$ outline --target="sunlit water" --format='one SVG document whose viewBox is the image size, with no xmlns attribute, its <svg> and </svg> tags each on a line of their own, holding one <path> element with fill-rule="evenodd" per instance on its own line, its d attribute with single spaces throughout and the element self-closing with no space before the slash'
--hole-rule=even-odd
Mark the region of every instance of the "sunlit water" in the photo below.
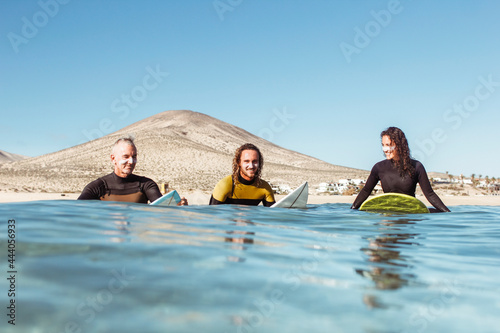
<svg viewBox="0 0 500 333">
<path fill-rule="evenodd" d="M 3 260 L 0 287 L 2 306 L 0 332 L 370 332 L 500 332 L 500 207 L 452 206 L 453 213 L 414 215 L 383 215 L 350 210 L 348 204 L 309 205 L 307 209 L 272 209 L 261 207 L 224 206 L 158 207 L 137 204 L 67 201 L 42 201 L 35 202 L 0 204 L 2 227 L 0 246 Z M 9 219 L 15 219 L 16 235 L 16 326 L 9 324 L 8 310 L 7 223 Z"/>
</svg>

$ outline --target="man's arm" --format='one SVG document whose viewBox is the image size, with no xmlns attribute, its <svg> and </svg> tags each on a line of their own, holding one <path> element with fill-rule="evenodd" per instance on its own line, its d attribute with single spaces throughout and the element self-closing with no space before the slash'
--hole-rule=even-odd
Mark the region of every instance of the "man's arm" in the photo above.
<svg viewBox="0 0 500 333">
<path fill-rule="evenodd" d="M 101 197 L 104 196 L 105 192 L 105 188 L 104 183 L 101 179 L 96 179 L 98 180 L 93 181 L 86 186 L 80 195 L 77 200 L 100 200 Z"/>
<path fill-rule="evenodd" d="M 213 194 L 210 198 L 209 205 L 218 205 L 225 204 L 225 202 L 218 201 L 218 200 L 213 197 Z"/>
<path fill-rule="evenodd" d="M 144 193 L 149 201 L 152 202 L 156 200 L 162 196 L 162 195 L 157 184 L 153 180 L 149 179 L 148 179 L 144 185 L 143 189 Z"/>
<path fill-rule="evenodd" d="M 227 199 L 230 195 L 233 189 L 233 184 L 232 177 L 228 176 L 219 181 L 215 187 L 211 197 L 210 200 L 209 205 L 216 205 L 225 204 Z"/>
<path fill-rule="evenodd" d="M 270 185 L 267 182 L 265 183 L 266 195 L 262 202 L 265 207 L 270 207 L 275 203 L 276 203 L 274 196 L 274 193 Z"/>
<path fill-rule="evenodd" d="M 274 203 L 275 205 L 276 201 L 273 201 L 269 202 L 265 200 L 263 200 L 263 205 L 266 207 L 271 207 Z"/>
</svg>

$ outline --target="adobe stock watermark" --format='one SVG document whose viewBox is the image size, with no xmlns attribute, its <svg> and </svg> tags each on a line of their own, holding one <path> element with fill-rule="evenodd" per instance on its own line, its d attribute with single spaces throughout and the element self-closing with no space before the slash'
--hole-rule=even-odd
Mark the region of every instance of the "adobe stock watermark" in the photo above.
<svg viewBox="0 0 500 333">
<path fill-rule="evenodd" d="M 19 45 L 26 44 L 32 39 L 38 35 L 40 29 L 46 26 L 52 18 L 53 18 L 59 13 L 60 5 L 67 5 L 71 0 L 41 0 L 37 2 L 40 10 L 34 13 L 30 19 L 25 16 L 21 17 L 22 26 L 19 34 L 12 32 L 8 33 L 7 36 L 15 53 L 19 53 Z"/>
<path fill-rule="evenodd" d="M 66 322 L 62 330 L 58 330 L 57 333 L 81 333 L 85 331 L 81 328 L 93 322 L 97 316 L 97 314 L 101 312 L 113 302 L 115 296 L 123 292 L 130 283 L 131 281 L 135 279 L 135 276 L 129 275 L 125 272 L 124 266 L 121 271 L 115 270 L 111 271 L 112 276 L 109 280 L 106 287 L 97 292 L 94 297 L 86 297 L 86 299 L 77 305 L 75 311 L 79 318 L 79 319 Z"/>
<path fill-rule="evenodd" d="M 168 72 L 164 72 L 160 69 L 160 65 L 156 65 L 154 69 L 148 65 L 145 69 L 146 73 L 143 77 L 141 83 L 135 86 L 127 93 L 122 93 L 120 97 L 115 99 L 111 102 L 110 109 L 112 113 L 117 115 L 122 120 L 128 117 L 132 109 L 136 109 L 149 95 L 153 91 L 158 88 L 169 74 Z M 112 119 L 108 117 L 105 117 L 100 120 L 96 128 L 89 130 L 86 129 L 82 130 L 82 134 L 86 137 L 87 140 L 80 142 L 80 144 L 94 140 L 117 130 Z"/>
<path fill-rule="evenodd" d="M 440 291 L 439 295 L 430 300 L 425 307 L 421 306 L 416 313 L 414 313 L 410 316 L 409 321 L 410 326 L 416 328 L 419 333 L 423 332 L 427 329 L 429 324 L 433 322 L 446 311 L 446 308 L 456 301 L 461 294 L 461 292 L 457 285 L 458 284 L 456 280 L 452 282 L 447 280 L 444 287 Z"/>
<path fill-rule="evenodd" d="M 220 20 L 220 21 L 224 21 L 224 16 L 226 12 L 233 12 L 236 7 L 240 6 L 243 2 L 243 0 L 213 0 L 212 4 Z"/>
<path fill-rule="evenodd" d="M 441 127 L 437 127 L 433 129 L 429 138 L 415 141 L 418 148 L 416 151 L 412 151 L 412 156 L 419 161 L 424 162 L 426 157 L 430 156 L 435 152 L 438 145 L 446 142 L 449 138 L 447 134 L 450 130 L 458 130 L 462 125 L 466 119 L 479 110 L 481 104 L 492 96 L 500 85 L 500 82 L 494 81 L 492 73 L 486 77 L 481 76 L 477 78 L 479 82 L 474 89 L 473 93 L 467 96 L 459 103 L 455 103 L 452 107 L 447 109 L 442 115 L 444 122 L 450 126 L 448 129 Z"/>
<path fill-rule="evenodd" d="M 273 315 L 280 304 L 286 300 L 286 295 L 299 289 L 304 278 L 318 269 L 318 266 L 332 257 L 334 248 L 330 245 L 334 243 L 334 235 L 328 235 L 324 245 L 318 247 L 310 258 L 304 259 L 300 265 L 295 265 L 288 271 L 282 275 L 281 280 L 285 285 L 281 288 L 276 288 L 270 291 L 266 299 L 253 301 L 253 309 L 241 316 L 242 320 L 237 327 L 237 333 L 246 333 L 257 332 L 259 327 L 263 325 L 265 321 Z"/>
<path fill-rule="evenodd" d="M 369 12 L 373 19 L 369 21 L 361 28 L 357 26 L 353 28 L 355 33 L 352 44 L 341 42 L 339 46 L 348 64 L 351 63 L 353 54 L 360 54 L 362 50 L 369 46 L 373 39 L 379 36 L 385 27 L 386 28 L 391 23 L 394 16 L 399 14 L 404 10 L 399 0 L 390 0 L 387 4 L 387 9 L 383 9 L 378 11 L 373 10 Z"/>
<path fill-rule="evenodd" d="M 296 118 L 295 114 L 288 113 L 286 107 L 283 107 L 282 110 L 274 109 L 272 113 L 274 114 L 269 121 L 269 126 L 261 129 L 258 133 L 258 136 L 267 140 L 268 141 L 272 142 L 276 134 L 281 132 L 287 128 L 290 124 L 292 120 Z"/>
</svg>

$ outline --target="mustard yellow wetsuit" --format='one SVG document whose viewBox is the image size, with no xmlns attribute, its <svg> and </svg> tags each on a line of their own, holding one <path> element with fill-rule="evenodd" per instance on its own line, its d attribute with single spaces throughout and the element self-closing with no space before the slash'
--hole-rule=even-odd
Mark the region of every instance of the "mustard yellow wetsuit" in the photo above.
<svg viewBox="0 0 500 333">
<path fill-rule="evenodd" d="M 212 195 L 210 199 L 209 205 L 228 204 L 252 205 L 257 206 L 261 201 L 265 207 L 269 207 L 275 203 L 274 195 L 270 185 L 265 180 L 260 180 L 260 184 L 258 186 L 254 184 L 254 181 L 248 181 L 240 176 L 238 177 L 238 181 L 235 185 L 231 175 L 223 178 L 215 187 Z"/>
</svg>

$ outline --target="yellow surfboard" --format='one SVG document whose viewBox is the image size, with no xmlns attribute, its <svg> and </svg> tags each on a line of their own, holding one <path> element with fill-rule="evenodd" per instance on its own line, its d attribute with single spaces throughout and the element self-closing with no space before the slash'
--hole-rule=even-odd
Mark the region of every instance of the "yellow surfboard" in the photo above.
<svg viewBox="0 0 500 333">
<path fill-rule="evenodd" d="M 396 193 L 387 193 L 378 195 L 368 199 L 360 206 L 359 210 L 371 212 L 393 212 L 414 214 L 423 213 L 429 213 L 428 209 L 423 202 L 416 198 L 412 196 L 404 194 Z"/>
</svg>

